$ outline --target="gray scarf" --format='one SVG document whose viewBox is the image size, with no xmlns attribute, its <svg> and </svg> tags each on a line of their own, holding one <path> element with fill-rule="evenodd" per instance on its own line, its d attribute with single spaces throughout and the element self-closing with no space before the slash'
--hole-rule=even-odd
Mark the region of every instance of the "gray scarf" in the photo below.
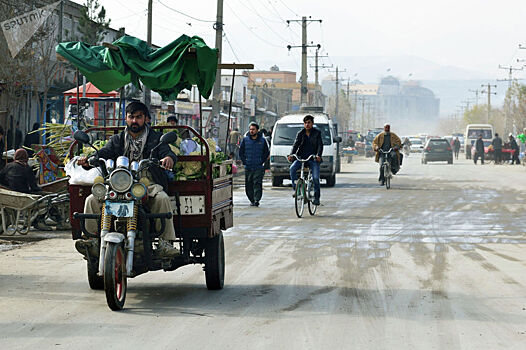
<svg viewBox="0 0 526 350">
<path fill-rule="evenodd" d="M 142 160 L 143 151 L 144 149 L 149 132 L 149 128 L 146 124 L 144 129 L 141 135 L 134 139 L 129 133 L 127 126 L 125 136 L 125 144 L 124 155 L 128 158 L 130 162 L 134 161 L 138 161 Z"/>
</svg>

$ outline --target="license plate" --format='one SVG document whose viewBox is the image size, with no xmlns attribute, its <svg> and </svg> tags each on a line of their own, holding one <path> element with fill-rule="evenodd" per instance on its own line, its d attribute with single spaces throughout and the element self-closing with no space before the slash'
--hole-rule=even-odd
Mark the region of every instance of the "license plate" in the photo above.
<svg viewBox="0 0 526 350">
<path fill-rule="evenodd" d="M 133 202 L 123 201 L 106 201 L 105 204 L 106 215 L 111 215 L 117 217 L 132 217 L 133 215 L 133 208 L 134 204 Z"/>
<path fill-rule="evenodd" d="M 205 215 L 205 196 L 180 196 L 180 205 L 181 215 Z M 177 208 L 176 201 L 175 197 L 170 197 L 172 208 L 173 215 L 177 215 Z"/>
</svg>

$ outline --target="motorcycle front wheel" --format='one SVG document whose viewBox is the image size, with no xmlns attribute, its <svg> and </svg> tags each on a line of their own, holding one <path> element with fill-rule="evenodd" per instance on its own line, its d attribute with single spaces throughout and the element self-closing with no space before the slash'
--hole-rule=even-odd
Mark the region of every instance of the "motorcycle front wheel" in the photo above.
<svg viewBox="0 0 526 350">
<path fill-rule="evenodd" d="M 122 244 L 112 243 L 108 242 L 104 258 L 104 287 L 107 303 L 110 309 L 114 311 L 122 310 L 125 302 L 127 286 L 126 265 L 125 253 Z"/>
</svg>

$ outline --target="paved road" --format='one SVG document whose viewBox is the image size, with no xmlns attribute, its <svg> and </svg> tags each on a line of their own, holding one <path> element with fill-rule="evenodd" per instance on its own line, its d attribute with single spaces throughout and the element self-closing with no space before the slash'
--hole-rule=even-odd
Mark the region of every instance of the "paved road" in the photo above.
<svg viewBox="0 0 526 350">
<path fill-rule="evenodd" d="M 476 166 L 464 160 L 453 165 L 437 164 L 420 165 L 419 158 L 412 156 L 395 179 L 389 192 L 376 184 L 377 168 L 372 161 L 362 159 L 344 167 L 334 188 L 322 188 L 322 206 L 316 216 L 297 219 L 294 214 L 290 188 L 266 188 L 261 208 L 250 207 L 241 188 L 235 191 L 235 227 L 225 233 L 227 255 L 226 288 L 221 291 L 206 291 L 201 267 L 189 266 L 172 273 L 157 272 L 144 275 L 130 281 L 125 311 L 113 313 L 107 308 L 103 292 L 91 291 L 87 285 L 84 261 L 74 250 L 72 241 L 63 235 L 0 253 L 0 349 L 101 348 L 204 349 L 269 349 L 344 348 L 369 349 L 524 349 L 526 345 L 526 238 L 523 230 L 526 169 L 521 166 Z"/>
</svg>

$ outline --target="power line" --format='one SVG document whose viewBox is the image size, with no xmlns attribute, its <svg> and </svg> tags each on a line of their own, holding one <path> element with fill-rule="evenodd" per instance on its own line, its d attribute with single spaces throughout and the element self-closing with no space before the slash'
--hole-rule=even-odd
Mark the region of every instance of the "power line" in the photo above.
<svg viewBox="0 0 526 350">
<path fill-rule="evenodd" d="M 239 17 L 228 3 L 228 1 L 226 4 L 231 11 L 238 20 L 257 38 L 268 45 L 271 46 L 279 48 L 281 48 L 284 46 L 280 45 L 274 44 L 264 39 L 258 35 L 253 31 L 251 27 L 250 27 Z"/>
<path fill-rule="evenodd" d="M 205 20 L 197 18 L 182 12 L 166 5 L 159 0 L 158 1 L 158 3 L 171 10 L 182 15 L 195 20 L 197 21 L 209 23 L 214 23 L 217 21 L 211 20 Z"/>
<path fill-rule="evenodd" d="M 281 3 L 291 12 L 296 16 L 299 17 L 301 17 L 298 13 L 294 12 L 290 7 L 288 7 L 284 1 L 280 0 Z"/>
<path fill-rule="evenodd" d="M 224 36 L 231 50 L 231 51 L 238 62 L 242 62 L 241 61 L 235 52 L 225 31 L 223 29 L 224 34 L 225 34 Z"/>
<path fill-rule="evenodd" d="M 239 2 L 249 10 L 257 14 L 258 16 L 266 21 L 276 23 L 280 23 L 285 22 L 279 20 L 271 19 L 264 17 L 258 13 L 257 9 L 254 6 L 249 0 L 245 1 L 249 4 L 252 9 L 250 9 L 245 3 L 244 5 L 243 1 Z"/>
<path fill-rule="evenodd" d="M 248 3 L 252 6 L 253 10 L 253 11 L 262 21 L 265 26 L 270 30 L 279 38 L 287 43 L 291 43 L 287 39 L 283 38 L 280 34 L 275 31 L 274 30 L 272 27 L 267 24 L 264 17 L 262 17 L 252 5 L 248 0 Z M 241 2 L 246 8 L 250 10 L 246 5 Z"/>
<path fill-rule="evenodd" d="M 139 12 L 135 13 L 125 16 L 114 19 L 111 19 L 116 21 L 139 15 L 145 15 L 147 13 L 147 9 L 145 9 Z"/>
</svg>

